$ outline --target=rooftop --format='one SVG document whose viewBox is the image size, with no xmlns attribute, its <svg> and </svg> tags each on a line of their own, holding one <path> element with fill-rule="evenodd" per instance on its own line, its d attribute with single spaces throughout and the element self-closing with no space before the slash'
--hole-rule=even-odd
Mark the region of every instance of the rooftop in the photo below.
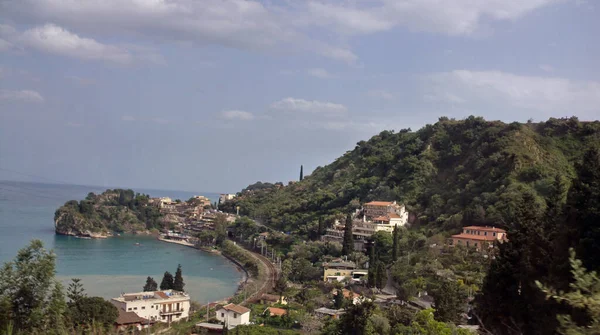
<svg viewBox="0 0 600 335">
<path fill-rule="evenodd" d="M 242 306 L 230 303 L 230 304 L 223 306 L 222 309 L 224 309 L 228 311 L 233 311 L 240 314 L 244 314 L 251 311 L 247 308 Z"/>
<path fill-rule="evenodd" d="M 271 316 L 282 316 L 288 313 L 287 312 L 285 309 L 274 307 L 268 307 L 267 309 L 269 312 Z"/>
<path fill-rule="evenodd" d="M 482 235 L 478 235 L 468 234 L 460 233 L 462 234 L 452 235 L 452 238 L 463 239 L 475 240 L 488 241 L 493 241 L 498 239 L 498 237 L 497 236 L 487 235 L 489 236 Z"/>
<path fill-rule="evenodd" d="M 338 315 L 343 314 L 345 313 L 343 309 L 335 310 L 336 309 L 331 309 L 324 307 L 322 307 L 315 310 L 316 313 L 331 315 Z"/>
<path fill-rule="evenodd" d="M 134 312 L 128 312 L 122 309 L 119 309 L 119 314 L 115 322 L 116 324 L 121 325 L 134 324 L 139 323 L 144 324 L 148 324 L 149 322 L 147 319 L 140 317 Z"/>
<path fill-rule="evenodd" d="M 465 226 L 467 227 L 463 227 L 463 229 L 476 230 L 484 231 L 488 231 L 504 233 L 507 232 L 503 229 L 494 227 L 486 226 Z"/>
<path fill-rule="evenodd" d="M 112 298 L 112 300 L 120 302 L 124 302 L 142 300 L 176 300 L 189 300 L 190 298 L 188 294 L 184 292 L 177 291 L 171 290 L 165 290 L 163 291 L 137 292 L 138 293 L 126 293 L 116 298 Z"/>
<path fill-rule="evenodd" d="M 372 201 L 370 202 L 365 204 L 365 205 L 374 206 L 388 206 L 393 204 L 393 202 L 381 201 Z"/>
</svg>

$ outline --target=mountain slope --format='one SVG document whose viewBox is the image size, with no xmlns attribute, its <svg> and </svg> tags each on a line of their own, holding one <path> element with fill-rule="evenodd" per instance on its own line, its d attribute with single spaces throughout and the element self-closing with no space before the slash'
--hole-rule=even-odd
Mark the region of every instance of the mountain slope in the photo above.
<svg viewBox="0 0 600 335">
<path fill-rule="evenodd" d="M 526 191 L 533 193 L 540 204 L 544 204 L 544 197 L 557 174 L 569 182 L 575 175 L 573 164 L 580 158 L 587 147 L 600 144 L 600 122 L 579 122 L 575 117 L 568 119 L 551 119 L 546 122 L 524 124 L 489 121 L 473 116 L 460 121 L 441 118 L 435 125 L 428 125 L 417 131 L 403 130 L 397 133 L 384 131 L 368 140 L 357 143 L 356 147 L 325 167 L 319 167 L 302 181 L 284 187 L 279 185 L 240 193 L 237 198 L 220 206 L 225 210 L 233 212 L 236 207 L 240 206 L 240 214 L 248 215 L 284 231 L 295 231 L 307 235 L 314 235 L 317 220 L 324 216 L 330 221 L 336 216 L 369 200 L 397 200 L 406 204 L 413 215 L 413 223 L 436 230 L 452 231 L 466 223 L 509 226 L 514 205 Z"/>
</svg>

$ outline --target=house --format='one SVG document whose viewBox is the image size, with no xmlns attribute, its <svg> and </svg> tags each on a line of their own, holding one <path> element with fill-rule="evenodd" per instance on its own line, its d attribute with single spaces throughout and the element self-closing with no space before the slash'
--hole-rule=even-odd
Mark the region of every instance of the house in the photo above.
<svg viewBox="0 0 600 335">
<path fill-rule="evenodd" d="M 486 226 L 468 226 L 463 228 L 462 233 L 451 236 L 452 245 L 463 245 L 469 247 L 473 247 L 479 251 L 484 250 L 484 248 L 493 248 L 494 242 L 496 241 L 500 243 L 507 241 L 506 232 L 504 229 Z"/>
<path fill-rule="evenodd" d="M 287 312 L 285 309 L 274 307 L 267 307 L 264 313 L 266 316 L 267 314 L 272 317 L 273 316 L 278 316 L 280 317 L 288 313 Z"/>
<path fill-rule="evenodd" d="M 402 218 L 406 217 L 406 221 L 408 221 L 408 213 L 407 213 L 404 205 L 400 205 L 396 203 L 396 201 L 391 202 L 383 201 L 372 201 L 363 205 L 363 210 L 366 221 L 371 221 L 375 218 L 385 216 L 387 216 L 391 214 L 395 214 Z"/>
<path fill-rule="evenodd" d="M 345 313 L 344 309 L 338 309 L 338 310 L 326 308 L 327 307 L 322 307 L 320 308 L 319 308 L 314 311 L 316 316 L 321 317 L 330 317 L 334 319 L 339 319 L 339 317 Z"/>
<path fill-rule="evenodd" d="M 140 317 L 148 320 L 169 323 L 173 321 L 185 320 L 189 317 L 190 301 L 190 296 L 183 292 L 171 290 L 165 290 L 163 291 L 155 291 L 123 294 L 117 298 L 112 298 L 110 302 L 118 308 L 126 312 L 132 312 Z"/>
<path fill-rule="evenodd" d="M 250 309 L 242 306 L 231 303 L 222 307 L 216 311 L 216 318 L 220 321 L 227 325 L 228 329 L 233 328 L 239 325 L 246 325 L 250 323 Z"/>
<path fill-rule="evenodd" d="M 361 295 L 355 292 L 351 291 L 347 289 L 342 289 L 342 293 L 345 299 L 347 299 L 352 300 L 352 304 L 355 305 L 359 304 L 368 299 Z M 338 291 L 334 289 L 332 293 L 335 297 L 338 293 Z"/>
<path fill-rule="evenodd" d="M 271 305 L 276 304 L 287 305 L 288 303 L 287 298 L 284 296 L 277 295 L 271 294 L 263 294 L 260 298 L 259 300 L 261 304 L 266 304 Z"/>
<path fill-rule="evenodd" d="M 336 262 L 323 263 L 324 274 L 323 275 L 323 281 L 342 281 L 337 277 L 350 277 L 353 270 L 355 270 L 356 266 L 354 262 L 346 262 L 341 260 Z"/>
<path fill-rule="evenodd" d="M 208 198 L 204 196 L 198 195 L 200 196 L 194 196 L 193 198 L 198 201 L 199 206 L 203 208 L 211 205 L 211 200 Z"/>
<path fill-rule="evenodd" d="M 230 200 L 234 199 L 236 195 L 234 194 L 220 194 L 219 199 L 219 203 L 222 204 Z"/>
<path fill-rule="evenodd" d="M 150 326 L 150 325 L 155 323 L 157 321 L 151 321 L 147 319 L 140 317 L 134 312 L 128 312 L 122 309 L 119 309 L 119 314 L 115 322 L 115 329 L 118 331 L 124 331 L 132 328 L 132 327 L 139 331 Z"/>
</svg>

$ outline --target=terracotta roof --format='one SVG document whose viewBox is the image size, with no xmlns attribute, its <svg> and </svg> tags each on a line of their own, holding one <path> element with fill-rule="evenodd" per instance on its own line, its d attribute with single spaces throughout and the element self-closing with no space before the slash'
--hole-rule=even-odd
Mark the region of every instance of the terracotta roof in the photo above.
<svg viewBox="0 0 600 335">
<path fill-rule="evenodd" d="M 119 314 L 115 322 L 115 323 L 119 325 L 136 324 L 136 323 L 147 324 L 148 320 L 144 318 L 139 317 L 136 313 L 132 312 L 128 312 L 122 309 L 119 309 Z"/>
<path fill-rule="evenodd" d="M 484 231 L 488 231 L 504 233 L 507 232 L 503 229 L 494 227 L 484 226 L 465 226 L 467 227 L 463 227 L 463 229 L 476 230 Z"/>
<path fill-rule="evenodd" d="M 392 213 L 388 214 L 388 217 L 391 218 L 400 218 L 400 215 L 399 215 L 395 213 Z"/>
<path fill-rule="evenodd" d="M 267 309 L 269 312 L 271 317 L 272 316 L 282 316 L 288 313 L 287 312 L 285 309 L 273 307 L 268 307 Z"/>
<path fill-rule="evenodd" d="M 489 241 L 493 241 L 499 239 L 495 236 L 491 236 L 491 235 L 486 236 L 482 235 L 476 235 L 460 233 L 462 234 L 452 235 L 452 238 L 462 239 L 469 240 L 474 240 Z"/>
<path fill-rule="evenodd" d="M 161 291 L 155 291 L 155 294 L 159 296 L 159 297 L 163 299 L 167 299 L 170 297 L 163 292 Z"/>
<path fill-rule="evenodd" d="M 244 314 L 251 311 L 247 308 L 242 306 L 230 303 L 230 304 L 223 306 L 223 310 L 224 309 L 228 311 L 233 311 L 240 314 Z"/>
<path fill-rule="evenodd" d="M 344 298 L 351 299 L 352 299 L 362 296 L 359 294 L 354 292 L 347 289 L 342 289 L 342 291 Z M 337 290 L 333 290 L 333 295 L 337 295 L 338 294 Z"/>
<path fill-rule="evenodd" d="M 393 204 L 392 202 L 380 201 L 374 201 L 367 203 L 364 205 L 377 206 L 388 206 Z"/>
<path fill-rule="evenodd" d="M 373 219 L 375 221 L 390 221 L 389 217 L 385 216 L 380 216 Z"/>
</svg>

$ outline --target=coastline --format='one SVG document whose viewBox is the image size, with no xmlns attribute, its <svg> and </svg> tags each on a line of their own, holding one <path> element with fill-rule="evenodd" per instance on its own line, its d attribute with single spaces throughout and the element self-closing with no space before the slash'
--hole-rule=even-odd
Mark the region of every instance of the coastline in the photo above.
<svg viewBox="0 0 600 335">
<path fill-rule="evenodd" d="M 240 262 L 233 258 L 217 250 L 198 247 L 195 245 L 186 241 L 179 241 L 166 239 L 160 236 L 156 238 L 163 242 L 176 244 L 188 247 L 193 248 L 200 251 L 209 253 L 219 255 L 227 259 L 237 267 L 242 273 L 242 278 L 238 283 L 238 287 L 234 295 L 241 291 L 248 282 L 250 278 L 250 275 L 248 271 Z M 220 301 L 228 300 L 232 297 L 228 297 L 221 300 Z"/>
</svg>

